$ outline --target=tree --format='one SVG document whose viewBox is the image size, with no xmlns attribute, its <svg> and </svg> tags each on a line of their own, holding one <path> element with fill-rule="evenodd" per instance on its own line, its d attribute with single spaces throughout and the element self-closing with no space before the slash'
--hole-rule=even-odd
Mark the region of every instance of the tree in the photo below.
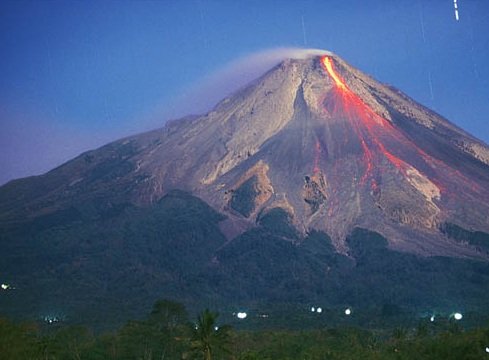
<svg viewBox="0 0 489 360">
<path fill-rule="evenodd" d="M 158 327 L 158 329 L 163 331 L 167 331 L 173 334 L 178 326 L 185 325 L 188 321 L 188 317 L 187 312 L 184 305 L 179 303 L 168 300 L 158 300 L 154 305 L 148 319 L 150 323 Z"/>
<path fill-rule="evenodd" d="M 62 358 L 77 360 L 81 360 L 85 352 L 94 344 L 95 340 L 94 336 L 89 330 L 89 329 L 83 326 L 77 326 L 74 325 L 70 326 L 66 326 L 59 329 L 56 333 L 53 340 L 56 347 L 52 350 Z"/>
<path fill-rule="evenodd" d="M 154 305 L 148 319 L 150 325 L 161 334 L 161 340 L 164 346 L 162 357 L 167 356 L 176 356 L 177 352 L 179 355 L 185 349 L 182 340 L 188 337 L 188 315 L 184 305 L 180 303 L 167 300 L 159 300 Z"/>
<path fill-rule="evenodd" d="M 214 358 L 215 354 L 221 353 L 225 353 L 229 354 L 230 336 L 231 327 L 227 325 L 217 326 L 216 321 L 218 317 L 218 313 L 214 313 L 206 309 L 198 316 L 198 320 L 192 332 L 191 341 L 190 345 L 191 349 L 190 355 L 196 359 L 210 360 Z"/>
<path fill-rule="evenodd" d="M 138 321 L 129 321 L 119 332 L 118 337 L 123 359 L 159 359 L 178 358 L 186 348 L 185 341 L 189 338 L 188 325 L 188 316 L 185 308 L 182 304 L 168 300 L 159 300 L 154 305 L 151 312 L 146 320 Z"/>
<path fill-rule="evenodd" d="M 18 360 L 31 359 L 35 358 L 38 348 L 37 350 L 35 339 L 38 329 L 32 325 L 22 324 L 20 325 L 13 323 L 6 319 L 0 318 L 0 359 Z"/>
</svg>

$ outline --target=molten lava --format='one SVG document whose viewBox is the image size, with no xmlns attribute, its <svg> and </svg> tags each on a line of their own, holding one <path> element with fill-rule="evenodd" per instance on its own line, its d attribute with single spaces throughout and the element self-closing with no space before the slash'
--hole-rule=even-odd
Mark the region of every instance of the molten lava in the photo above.
<svg viewBox="0 0 489 360">
<path fill-rule="evenodd" d="M 372 110 L 353 92 L 349 89 L 342 78 L 336 72 L 331 58 L 327 56 L 321 57 L 321 62 L 325 69 L 333 80 L 335 85 L 332 102 L 335 108 L 327 110 L 336 114 L 346 115 L 347 120 L 350 124 L 352 129 L 358 138 L 364 154 L 365 171 L 359 183 L 364 184 L 368 178 L 371 178 L 371 185 L 372 189 L 377 188 L 377 183 L 373 175 L 374 167 L 374 155 L 379 152 L 400 171 L 406 173 L 407 167 L 404 162 L 387 150 L 383 144 L 380 138 L 386 127 L 390 125 L 387 121 L 378 115 Z M 382 133 L 379 129 L 383 129 Z"/>
<path fill-rule="evenodd" d="M 334 70 L 333 65 L 331 59 L 327 56 L 323 56 L 321 60 L 322 63 L 325 68 L 334 81 L 337 87 L 343 90 L 348 90 L 345 84 L 342 79 L 338 76 Z"/>
<path fill-rule="evenodd" d="M 363 164 L 364 172 L 359 183 L 363 185 L 370 179 L 371 190 L 376 190 L 378 186 L 377 180 L 385 169 L 383 158 L 409 181 L 408 169 L 412 168 L 421 168 L 430 173 L 430 179 L 442 190 L 446 187 L 440 186 L 447 174 L 465 182 L 470 189 L 474 190 L 474 184 L 456 170 L 449 167 L 441 161 L 432 157 L 416 145 L 388 121 L 374 111 L 356 94 L 347 86 L 343 78 L 336 72 L 333 60 L 330 56 L 323 56 L 320 61 L 324 69 L 332 79 L 335 86 L 322 104 L 332 117 L 345 118 L 357 138 L 363 152 Z M 409 159 L 411 164 L 416 163 L 415 167 L 400 158 Z M 316 172 L 318 164 L 316 160 L 314 168 Z M 442 168 L 445 175 L 438 173 Z"/>
</svg>

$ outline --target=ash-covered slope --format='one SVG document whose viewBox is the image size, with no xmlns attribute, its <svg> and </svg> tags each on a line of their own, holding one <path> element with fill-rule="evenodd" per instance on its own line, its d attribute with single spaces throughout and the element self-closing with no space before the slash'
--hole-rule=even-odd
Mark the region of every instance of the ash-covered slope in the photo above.
<svg viewBox="0 0 489 360">
<path fill-rule="evenodd" d="M 69 317 L 104 322 L 104 316 L 119 321 L 143 312 L 157 297 L 172 297 L 190 304 L 213 304 L 268 301 L 306 303 L 319 300 L 331 304 L 364 304 L 367 297 L 372 305 L 394 303 L 417 308 L 461 304 L 474 308 L 484 307 L 489 281 L 489 147 L 393 88 L 377 82 L 330 53 L 321 56 L 286 60 L 240 91 L 223 100 L 210 113 L 173 121 L 163 128 L 117 141 L 82 155 L 44 175 L 13 181 L 0 188 L 0 244 L 2 251 L 0 282 L 10 282 L 18 289 L 0 297 L 0 308 L 11 314 L 28 317 L 61 308 Z"/>
<path fill-rule="evenodd" d="M 221 225 L 229 240 L 254 225 L 260 216 L 274 208 L 282 208 L 288 213 L 297 229 L 303 234 L 313 229 L 322 230 L 333 238 L 336 248 L 342 252 L 348 251 L 344 241 L 353 228 L 362 227 L 381 233 L 389 239 L 391 248 L 429 255 L 473 256 L 476 249 L 449 238 L 443 229 L 452 225 L 471 231 L 489 232 L 489 147 L 395 89 L 379 83 L 350 66 L 334 54 L 299 60 L 287 60 L 248 86 L 222 101 L 208 114 L 174 121 L 162 129 L 124 139 L 83 155 L 43 176 L 11 182 L 0 189 L 1 217 L 5 222 L 18 221 L 20 217 L 35 217 L 68 208 L 73 204 L 96 197 L 102 207 L 112 208 L 123 202 L 148 207 L 173 189 L 186 190 L 202 198 L 228 218 Z"/>
</svg>

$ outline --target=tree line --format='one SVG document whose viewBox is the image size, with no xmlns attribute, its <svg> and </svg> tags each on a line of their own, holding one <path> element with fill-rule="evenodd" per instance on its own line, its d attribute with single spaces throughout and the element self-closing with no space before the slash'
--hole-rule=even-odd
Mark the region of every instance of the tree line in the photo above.
<svg viewBox="0 0 489 360">
<path fill-rule="evenodd" d="M 56 360 L 60 359 L 87 360 L 117 359 L 158 360 L 174 359 L 179 360 L 195 359 L 210 360 L 214 359 L 247 360 L 304 359 L 308 360 L 335 359 L 478 359 L 489 358 L 489 327 L 466 330 L 455 321 L 433 323 L 428 319 L 423 320 L 415 327 L 397 327 L 393 329 L 366 329 L 350 327 L 298 330 L 275 329 L 261 330 L 237 330 L 228 325 L 219 324 L 219 313 L 205 309 L 192 322 L 183 304 L 167 300 L 160 300 L 155 303 L 151 311 L 143 320 L 131 320 L 115 332 L 95 334 L 85 326 L 56 324 L 48 326 L 34 323 L 16 323 L 6 319 L 0 319 L 0 359 L 19 360 Z"/>
</svg>

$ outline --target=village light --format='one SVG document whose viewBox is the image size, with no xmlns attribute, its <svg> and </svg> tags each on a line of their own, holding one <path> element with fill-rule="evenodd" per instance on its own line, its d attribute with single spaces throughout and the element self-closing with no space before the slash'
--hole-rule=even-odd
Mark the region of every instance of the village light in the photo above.
<svg viewBox="0 0 489 360">
<path fill-rule="evenodd" d="M 247 317 L 247 313 L 245 312 L 238 312 L 237 315 L 238 318 L 241 319 L 245 319 Z"/>
</svg>

